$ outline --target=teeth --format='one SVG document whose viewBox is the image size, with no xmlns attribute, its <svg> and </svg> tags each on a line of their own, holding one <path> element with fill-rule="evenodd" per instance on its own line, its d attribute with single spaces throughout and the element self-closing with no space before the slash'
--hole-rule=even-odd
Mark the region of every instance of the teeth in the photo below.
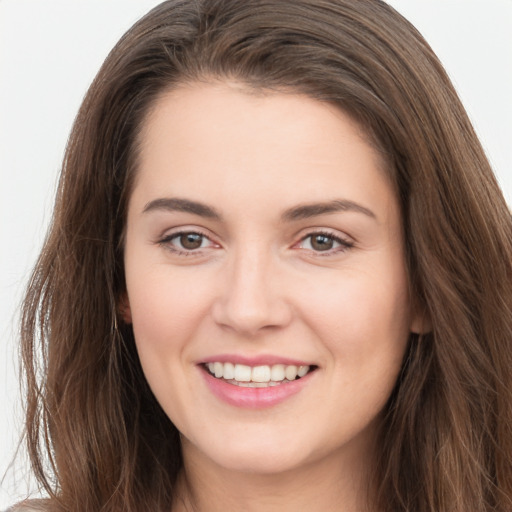
<svg viewBox="0 0 512 512">
<path fill-rule="evenodd" d="M 297 377 L 297 373 L 298 369 L 297 366 L 293 365 L 292 365 L 285 367 L 285 375 L 288 381 L 289 380 L 293 380 Z"/>
<path fill-rule="evenodd" d="M 223 368 L 223 373 L 222 377 L 226 379 L 234 379 L 235 377 L 235 365 L 231 363 L 224 363 Z"/>
<path fill-rule="evenodd" d="M 234 380 L 241 382 L 250 382 L 251 380 L 251 367 L 245 365 L 237 364 L 236 363 L 234 370 Z M 220 376 L 223 377 L 223 375 Z"/>
<path fill-rule="evenodd" d="M 223 364 L 219 362 L 215 362 L 214 365 L 214 371 L 215 377 L 219 378 L 223 377 Z"/>
<path fill-rule="evenodd" d="M 306 375 L 307 374 L 309 370 L 309 366 L 300 366 L 297 373 L 298 377 L 302 377 Z"/>
<path fill-rule="evenodd" d="M 251 380 L 254 382 L 262 383 L 269 382 L 271 379 L 271 370 L 269 366 L 257 366 L 252 369 Z"/>
<path fill-rule="evenodd" d="M 285 376 L 285 365 L 281 364 L 278 364 L 271 367 L 271 380 L 274 381 L 280 381 L 284 380 Z"/>
<path fill-rule="evenodd" d="M 302 366 L 278 364 L 272 366 L 264 365 L 252 367 L 240 364 L 214 362 L 212 363 L 207 363 L 206 366 L 209 372 L 217 378 L 221 378 L 232 381 L 233 384 L 242 383 L 249 383 L 244 385 L 248 387 L 262 387 L 268 385 L 272 386 L 285 381 L 292 381 L 299 377 L 304 377 L 310 370 L 310 366 Z"/>
</svg>

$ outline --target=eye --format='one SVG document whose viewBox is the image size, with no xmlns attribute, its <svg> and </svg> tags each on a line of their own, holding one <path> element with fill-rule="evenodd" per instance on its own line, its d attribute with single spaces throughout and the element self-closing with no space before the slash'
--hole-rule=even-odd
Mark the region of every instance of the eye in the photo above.
<svg viewBox="0 0 512 512">
<path fill-rule="evenodd" d="M 349 248 L 353 247 L 353 243 L 343 239 L 330 233 L 318 232 L 320 233 L 311 233 L 302 239 L 299 245 L 300 248 L 310 250 L 316 252 L 336 252 L 345 250 Z"/>
<path fill-rule="evenodd" d="M 189 232 L 191 233 L 185 233 L 175 236 L 176 241 L 180 244 L 182 248 L 189 250 L 194 250 L 202 247 L 203 244 L 206 239 L 203 235 L 196 233 Z"/>
<path fill-rule="evenodd" d="M 212 241 L 204 234 L 192 231 L 180 232 L 171 234 L 163 238 L 159 243 L 173 251 L 181 254 L 185 254 L 209 247 L 214 245 Z"/>
</svg>

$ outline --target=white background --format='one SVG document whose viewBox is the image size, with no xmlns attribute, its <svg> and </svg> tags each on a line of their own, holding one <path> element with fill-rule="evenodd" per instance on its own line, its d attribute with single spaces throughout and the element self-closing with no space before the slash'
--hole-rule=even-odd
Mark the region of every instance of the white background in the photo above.
<svg viewBox="0 0 512 512">
<path fill-rule="evenodd" d="M 0 480 L 12 461 L 21 426 L 21 407 L 19 403 L 17 367 L 17 313 L 27 276 L 41 246 L 50 214 L 58 171 L 71 124 L 87 88 L 107 53 L 126 29 L 158 1 L 148 0 L 0 0 L 0 276 L 0 389 L 2 395 L 0 421 Z M 475 125 L 508 200 L 512 205 L 512 0 L 391 0 L 391 4 L 416 25 L 430 43 L 447 68 Z M 27 471 L 24 459 L 18 456 L 16 463 L 7 473 L 0 487 L 0 511 L 27 493 Z"/>
</svg>

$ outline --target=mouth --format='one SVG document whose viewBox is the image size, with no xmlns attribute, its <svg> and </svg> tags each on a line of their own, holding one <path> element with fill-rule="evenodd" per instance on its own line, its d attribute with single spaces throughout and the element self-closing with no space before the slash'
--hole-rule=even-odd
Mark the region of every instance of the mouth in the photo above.
<svg viewBox="0 0 512 512">
<path fill-rule="evenodd" d="M 317 367 L 314 365 L 289 365 L 281 364 L 252 366 L 227 362 L 209 362 L 202 365 L 205 371 L 217 379 L 236 386 L 250 388 L 263 388 L 279 386 L 296 381 L 315 371 Z"/>
</svg>

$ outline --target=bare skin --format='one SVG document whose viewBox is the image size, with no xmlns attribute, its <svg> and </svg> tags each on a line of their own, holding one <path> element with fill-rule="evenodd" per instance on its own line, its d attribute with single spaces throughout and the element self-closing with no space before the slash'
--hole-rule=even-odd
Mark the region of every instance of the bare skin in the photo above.
<svg viewBox="0 0 512 512">
<path fill-rule="evenodd" d="M 367 507 L 368 476 L 374 451 L 376 424 L 396 380 L 411 330 L 418 331 L 422 320 L 413 313 L 408 288 L 399 206 L 381 159 L 354 121 L 336 108 L 299 95 L 281 93 L 253 94 L 236 83 L 185 85 L 162 96 L 147 119 L 141 137 L 140 166 L 129 205 L 125 253 L 127 291 L 125 320 L 132 323 L 142 367 L 156 398 L 181 433 L 184 464 L 173 512 L 243 510 L 260 512 L 310 510 L 357 512 Z M 254 367 L 295 366 L 309 372 L 299 380 L 277 380 L 271 391 L 269 381 L 247 384 L 242 378 L 214 375 L 208 364 L 228 373 L 230 363 L 254 373 Z M 277 401 L 273 390 L 284 391 Z"/>
</svg>

